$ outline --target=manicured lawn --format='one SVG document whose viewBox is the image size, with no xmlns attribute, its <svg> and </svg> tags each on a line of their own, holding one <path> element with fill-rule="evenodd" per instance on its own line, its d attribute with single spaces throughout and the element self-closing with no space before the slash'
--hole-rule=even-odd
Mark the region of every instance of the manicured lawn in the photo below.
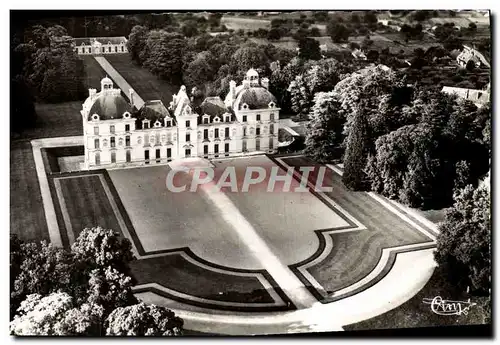
<svg viewBox="0 0 500 345">
<path fill-rule="evenodd" d="M 172 100 L 172 94 L 178 92 L 178 88 L 171 85 L 166 81 L 157 78 L 146 69 L 136 65 L 132 62 L 128 54 L 120 54 L 116 55 L 104 56 L 109 62 L 122 76 L 132 87 L 137 94 L 145 101 L 152 100 L 156 100 L 160 99 L 167 108 Z M 122 90 L 127 94 L 129 90 Z"/>
<path fill-rule="evenodd" d="M 88 97 L 88 88 L 95 88 L 99 92 L 101 87 L 100 82 L 106 75 L 106 73 L 95 59 L 93 56 L 81 56 L 84 63 L 85 78 L 84 81 L 86 92 L 85 98 Z"/>
<path fill-rule="evenodd" d="M 265 29 L 270 29 L 271 24 L 270 20 L 266 20 L 254 18 L 246 18 L 235 16 L 223 16 L 221 20 L 221 25 L 225 25 L 228 29 L 232 29 L 236 31 L 240 29 L 247 31 L 254 31 L 260 29 L 260 28 Z"/>
<path fill-rule="evenodd" d="M 18 235 L 22 240 L 30 241 L 49 240 L 49 238 L 39 185 L 34 162 L 32 148 L 29 141 L 11 142 L 10 157 L 10 232 Z"/>
<path fill-rule="evenodd" d="M 459 290 L 444 279 L 445 274 L 440 268 L 436 268 L 431 278 L 421 291 L 405 303 L 398 307 L 386 313 L 362 322 L 344 326 L 345 331 L 369 330 L 376 329 L 399 328 L 426 327 L 468 325 L 483 324 L 483 309 L 478 306 L 485 302 L 485 297 L 472 296 Z M 425 298 L 432 298 L 439 296 L 447 300 L 466 301 L 470 298 L 472 302 L 480 304 L 471 308 L 467 315 L 450 315 L 448 316 L 438 315 L 432 312 L 429 304 L 425 304 L 421 301 Z"/>
</svg>

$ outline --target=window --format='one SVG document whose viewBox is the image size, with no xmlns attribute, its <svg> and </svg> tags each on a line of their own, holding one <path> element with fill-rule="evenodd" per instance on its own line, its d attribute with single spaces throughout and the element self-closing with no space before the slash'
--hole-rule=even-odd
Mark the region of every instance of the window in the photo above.
<svg viewBox="0 0 500 345">
<path fill-rule="evenodd" d="M 226 154 L 224 155 L 229 156 L 229 143 L 225 143 L 225 145 L 224 150 Z"/>
<path fill-rule="evenodd" d="M 245 126 L 243 129 L 243 136 L 246 136 L 247 134 L 247 129 Z"/>
<path fill-rule="evenodd" d="M 186 122 L 186 127 L 189 128 L 190 128 L 190 122 L 188 119 Z"/>
<path fill-rule="evenodd" d="M 110 147 L 114 148 L 115 146 L 115 137 L 111 137 L 110 140 Z"/>
<path fill-rule="evenodd" d="M 208 155 L 208 149 L 209 149 L 208 145 L 204 145 L 204 155 Z"/>
<path fill-rule="evenodd" d="M 243 140 L 242 145 L 242 151 L 245 152 L 247 151 L 247 141 L 245 140 Z"/>
<path fill-rule="evenodd" d="M 145 150 L 144 153 L 145 163 L 148 164 L 149 164 L 149 150 Z"/>
<path fill-rule="evenodd" d="M 167 159 L 170 160 L 171 158 L 171 148 L 167 148 Z"/>
<path fill-rule="evenodd" d="M 126 147 L 130 147 L 130 136 L 126 136 L 125 141 L 125 145 Z"/>
<path fill-rule="evenodd" d="M 100 154 L 101 153 L 97 152 L 95 154 L 95 163 L 96 165 L 100 165 Z"/>
<path fill-rule="evenodd" d="M 271 113 L 270 116 L 270 121 L 274 121 L 274 113 Z"/>
<path fill-rule="evenodd" d="M 114 125 L 110 125 L 110 133 L 114 134 L 115 132 L 115 126 Z"/>
<path fill-rule="evenodd" d="M 115 46 L 115 52 L 118 52 L 118 48 L 119 47 Z"/>
<path fill-rule="evenodd" d="M 105 48 L 103 46 L 102 48 L 102 52 L 104 53 L 105 52 Z"/>
<path fill-rule="evenodd" d="M 217 127 L 215 130 L 215 138 L 219 138 L 219 130 Z"/>
<path fill-rule="evenodd" d="M 100 127 L 96 126 L 94 128 L 94 135 L 99 135 L 99 128 Z"/>
<path fill-rule="evenodd" d="M 259 136 L 260 134 L 260 127 L 256 127 L 256 135 Z"/>
<path fill-rule="evenodd" d="M 274 134 L 274 124 L 271 123 L 270 126 L 270 134 Z"/>
<path fill-rule="evenodd" d="M 190 142 L 190 135 L 188 132 L 186 135 L 186 142 Z"/>
<path fill-rule="evenodd" d="M 259 151 L 260 149 L 260 139 L 257 138 L 256 141 L 256 151 Z"/>
<path fill-rule="evenodd" d="M 94 147 L 97 149 L 101 148 L 100 147 L 100 143 L 99 139 L 94 139 Z"/>
<path fill-rule="evenodd" d="M 125 126 L 125 131 L 128 132 L 130 131 L 130 126 L 131 125 L 127 124 Z"/>
<path fill-rule="evenodd" d="M 144 129 L 148 129 L 149 127 L 149 122 L 143 122 L 143 127 Z"/>
<path fill-rule="evenodd" d="M 229 130 L 230 130 L 228 126 L 226 129 L 225 127 L 225 138 L 229 138 Z"/>
<path fill-rule="evenodd" d="M 168 120 L 166 122 L 166 127 L 170 127 L 171 126 L 171 122 L 172 121 Z"/>
<path fill-rule="evenodd" d="M 274 147 L 274 142 L 273 137 L 270 137 L 269 140 L 269 148 L 271 151 Z"/>
<path fill-rule="evenodd" d="M 209 119 L 210 118 L 206 117 L 204 118 L 203 119 L 203 124 L 208 124 L 209 123 Z"/>
<path fill-rule="evenodd" d="M 126 162 L 131 162 L 131 154 L 130 150 L 127 150 L 126 153 Z"/>
<path fill-rule="evenodd" d="M 215 157 L 216 157 L 220 156 L 218 155 L 219 151 L 219 146 L 218 144 L 214 144 L 214 151 Z"/>
<path fill-rule="evenodd" d="M 111 152 L 111 163 L 116 163 L 116 152 Z"/>
<path fill-rule="evenodd" d="M 203 135 L 203 139 L 206 140 L 208 140 L 208 129 L 204 129 Z"/>
<path fill-rule="evenodd" d="M 191 155 L 191 149 L 185 149 L 185 157 L 190 157 Z"/>
<path fill-rule="evenodd" d="M 245 122 L 247 122 L 247 115 L 243 115 L 242 121 Z"/>
<path fill-rule="evenodd" d="M 111 47 L 109 45 L 108 50 L 108 52 L 111 52 Z"/>
<path fill-rule="evenodd" d="M 160 160 L 161 156 L 160 149 L 156 149 L 156 163 L 160 163 L 161 159 Z"/>
<path fill-rule="evenodd" d="M 91 48 L 88 48 L 88 53 L 91 53 Z"/>
<path fill-rule="evenodd" d="M 258 114 L 256 116 L 256 121 L 260 121 L 261 120 L 261 116 L 262 115 Z"/>
<path fill-rule="evenodd" d="M 124 52 L 124 46 L 121 46 L 121 51 Z"/>
</svg>

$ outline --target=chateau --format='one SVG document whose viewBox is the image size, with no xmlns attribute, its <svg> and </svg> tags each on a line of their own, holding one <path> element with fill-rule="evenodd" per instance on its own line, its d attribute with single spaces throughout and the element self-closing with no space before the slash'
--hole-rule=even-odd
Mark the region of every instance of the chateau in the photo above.
<svg viewBox="0 0 500 345">
<path fill-rule="evenodd" d="M 131 165 L 159 164 L 188 157 L 201 157 L 209 159 L 242 155 L 252 152 L 275 153 L 278 146 L 278 131 L 279 109 L 274 96 L 268 91 L 269 83 L 267 78 L 260 79 L 258 73 L 251 68 L 247 73 L 241 85 L 237 86 L 234 81 L 230 81 L 230 89 L 224 101 L 219 97 L 207 97 L 200 105 L 195 105 L 183 85 L 173 99 L 168 108 L 159 100 L 146 101 L 140 109 L 135 109 L 122 94 L 122 90 L 114 88 L 112 80 L 107 77 L 101 80 L 101 90 L 89 89 L 89 96 L 83 104 L 82 114 L 84 133 L 85 159 L 84 169 L 121 167 Z M 133 96 L 133 90 L 129 90 L 130 100 Z"/>
<path fill-rule="evenodd" d="M 128 53 L 127 45 L 127 41 L 128 41 L 126 37 L 98 37 L 94 38 L 73 38 L 73 46 L 75 50 L 78 55 L 92 55 L 109 54 L 113 54 Z"/>
</svg>

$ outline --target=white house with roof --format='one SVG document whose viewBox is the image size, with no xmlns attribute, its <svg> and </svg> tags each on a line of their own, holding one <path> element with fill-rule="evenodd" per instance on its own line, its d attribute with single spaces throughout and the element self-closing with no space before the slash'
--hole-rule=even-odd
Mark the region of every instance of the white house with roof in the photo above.
<svg viewBox="0 0 500 345">
<path fill-rule="evenodd" d="M 257 71 L 250 69 L 241 85 L 237 86 L 234 81 L 230 81 L 230 90 L 224 101 L 219 97 L 208 97 L 199 105 L 195 105 L 183 85 L 174 97 L 168 108 L 159 100 L 146 101 L 140 109 L 135 109 L 123 95 L 122 90 L 113 87 L 113 82 L 107 77 L 101 80 L 101 90 L 89 89 L 89 96 L 83 104 L 81 112 L 84 131 L 85 160 L 84 169 L 91 169 L 167 163 L 174 159 L 190 157 L 203 157 L 209 159 L 242 155 L 252 152 L 275 153 L 278 147 L 279 108 L 275 97 L 268 91 L 269 83 L 267 78 L 260 79 Z"/>
<path fill-rule="evenodd" d="M 127 38 L 123 36 L 119 37 L 99 37 L 77 38 L 73 38 L 73 46 L 78 55 L 90 55 L 111 54 L 115 54 L 128 53 L 127 44 Z"/>
</svg>

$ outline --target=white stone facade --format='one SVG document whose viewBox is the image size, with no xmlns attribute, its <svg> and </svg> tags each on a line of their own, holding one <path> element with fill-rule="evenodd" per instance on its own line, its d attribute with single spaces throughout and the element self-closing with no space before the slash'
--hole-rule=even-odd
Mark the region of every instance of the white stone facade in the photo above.
<svg viewBox="0 0 500 345">
<path fill-rule="evenodd" d="M 236 87 L 236 83 L 231 82 L 231 89 L 224 102 L 218 97 L 208 97 L 196 111 L 183 85 L 167 109 L 161 101 L 147 101 L 141 110 L 134 109 L 123 97 L 120 89 L 114 89 L 112 81 L 105 77 L 101 82 L 101 92 L 90 89 L 88 98 L 84 103 L 81 113 L 83 121 L 85 152 L 85 169 L 109 168 L 142 165 L 163 164 L 175 159 L 190 157 L 202 157 L 210 159 L 241 155 L 252 152 L 275 153 L 278 147 L 279 111 L 274 98 L 267 89 L 268 81 L 264 78 L 260 81 L 255 71 L 250 70 L 242 85 Z M 243 101 L 250 100 L 248 104 Z"/>
<path fill-rule="evenodd" d="M 128 53 L 127 44 L 127 38 L 123 37 L 98 37 L 94 38 L 74 38 L 74 48 L 78 55 L 98 55 L 119 54 Z"/>
</svg>

